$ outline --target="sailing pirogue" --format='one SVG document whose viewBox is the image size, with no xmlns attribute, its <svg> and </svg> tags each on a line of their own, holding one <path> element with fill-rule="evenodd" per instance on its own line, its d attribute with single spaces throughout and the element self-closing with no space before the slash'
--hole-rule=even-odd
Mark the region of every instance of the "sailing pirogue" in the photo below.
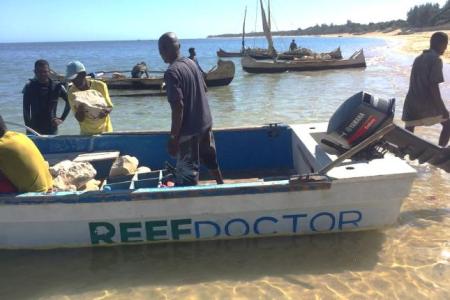
<svg viewBox="0 0 450 300">
<path fill-rule="evenodd" d="M 199 186 L 165 188 L 160 184 L 165 170 L 140 174 L 120 182 L 106 178 L 99 192 L 66 192 L 14 194 L 0 195 L 0 248 L 36 248 L 77 247 L 151 242 L 190 241 L 340 232 L 384 227 L 395 222 L 403 200 L 409 194 L 416 171 L 400 158 L 375 150 L 387 143 L 400 140 L 399 148 L 408 150 L 410 155 L 424 154 L 432 162 L 450 172 L 450 158 L 444 163 L 439 157 L 443 149 L 423 141 L 417 144 L 412 134 L 403 139 L 405 133 L 392 124 L 394 101 L 385 101 L 361 92 L 346 101 L 330 120 L 329 124 L 281 125 L 219 130 L 215 132 L 220 165 L 227 183 L 219 186 L 203 179 Z M 69 136 L 35 137 L 34 141 L 50 163 L 54 157 L 68 157 L 88 152 L 95 153 L 107 151 L 136 156 L 142 164 L 157 169 L 164 169 L 164 161 L 169 160 L 165 148 L 168 132 L 130 132 L 88 136 Z M 92 161 L 99 174 L 110 174 L 102 161 Z"/>
<path fill-rule="evenodd" d="M 353 54 L 352 56 L 347 59 L 304 59 L 285 61 L 279 61 L 275 60 L 269 61 L 258 61 L 250 57 L 246 56 L 241 59 L 241 62 L 243 70 L 250 73 L 278 73 L 287 72 L 313 71 L 337 69 L 360 68 L 366 68 L 366 62 L 363 50 L 361 49 Z"/>
<path fill-rule="evenodd" d="M 102 77 L 98 78 L 106 83 L 109 89 L 139 90 L 151 89 L 154 90 L 162 90 L 164 80 L 162 76 L 158 77 L 150 78 L 116 78 Z M 233 79 L 235 74 L 235 67 L 234 62 L 230 61 L 218 60 L 217 67 L 208 72 L 206 75 L 205 81 L 208 87 L 223 86 L 229 85 Z"/>
</svg>

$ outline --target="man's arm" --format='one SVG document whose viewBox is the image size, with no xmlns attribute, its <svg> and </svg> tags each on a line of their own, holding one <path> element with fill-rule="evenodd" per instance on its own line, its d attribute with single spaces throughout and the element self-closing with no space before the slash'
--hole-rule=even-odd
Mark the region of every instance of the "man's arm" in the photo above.
<svg viewBox="0 0 450 300">
<path fill-rule="evenodd" d="M 445 119 L 449 117 L 449 113 L 445 105 L 440 92 L 439 85 L 440 83 L 444 82 L 443 69 L 443 63 L 441 59 L 437 59 L 433 64 L 431 68 L 430 77 L 430 91 L 432 98 L 434 102 L 433 104 L 440 110 Z"/>
<path fill-rule="evenodd" d="M 81 104 L 77 106 L 75 103 L 74 99 L 75 97 L 72 89 L 73 87 L 74 86 L 70 87 L 67 93 L 68 102 L 72 111 L 73 111 L 75 117 L 78 122 L 83 122 L 85 118 L 85 105 Z"/>
<path fill-rule="evenodd" d="M 100 118 L 104 118 L 112 112 L 113 108 L 113 104 L 109 95 L 109 91 L 107 85 L 103 82 L 96 81 L 95 84 L 98 85 L 98 90 L 103 96 L 108 107 L 103 109 L 102 114 L 99 115 Z"/>
<path fill-rule="evenodd" d="M 65 107 L 63 113 L 60 118 L 63 122 L 65 120 L 69 113 L 71 108 L 70 107 L 68 99 L 68 96 L 66 88 L 62 85 L 60 85 L 60 96 L 65 102 Z"/>
<path fill-rule="evenodd" d="M 171 132 L 168 143 L 167 148 L 170 155 L 175 157 L 177 154 L 179 150 L 179 144 L 180 134 L 183 118 L 183 104 L 180 100 L 180 102 L 176 102 L 170 103 L 172 113 L 171 114 Z"/>
<path fill-rule="evenodd" d="M 175 103 L 170 103 L 171 109 L 171 121 L 172 119 L 171 126 L 171 137 L 173 137 L 177 139 L 179 139 L 182 124 L 183 118 L 183 103 L 181 102 L 173 102 Z"/>
<path fill-rule="evenodd" d="M 183 94 L 180 85 L 179 79 L 174 74 L 170 73 L 166 73 L 164 77 L 166 85 L 167 97 L 171 107 L 171 132 L 167 147 L 170 155 L 174 156 L 178 153 L 179 147 L 179 141 L 180 135 L 183 119 Z"/>
<path fill-rule="evenodd" d="M 445 105 L 440 93 L 439 84 L 432 84 L 430 92 L 431 92 L 432 98 L 435 102 L 434 104 L 441 112 L 444 118 L 449 118 L 449 114 L 448 110 Z"/>
<path fill-rule="evenodd" d="M 24 122 L 26 126 L 31 127 L 31 97 L 30 88 L 28 84 L 24 87 L 23 92 L 23 114 Z"/>
</svg>

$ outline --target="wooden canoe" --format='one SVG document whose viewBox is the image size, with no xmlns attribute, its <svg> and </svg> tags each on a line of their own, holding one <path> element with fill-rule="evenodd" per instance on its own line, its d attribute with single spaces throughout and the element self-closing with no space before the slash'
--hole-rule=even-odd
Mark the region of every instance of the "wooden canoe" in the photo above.
<svg viewBox="0 0 450 300">
<path fill-rule="evenodd" d="M 253 49 L 249 48 L 244 51 L 238 52 L 228 52 L 220 48 L 217 52 L 217 56 L 220 57 L 240 57 L 249 56 L 257 60 L 261 60 L 272 59 L 276 57 L 278 55 L 275 53 L 271 53 L 266 49 Z"/>
<path fill-rule="evenodd" d="M 162 76 L 159 76 L 151 78 L 117 78 L 103 77 L 97 78 L 103 81 L 107 84 L 109 89 L 136 90 L 161 90 L 163 85 L 164 80 Z M 230 61 L 219 60 L 216 67 L 211 70 L 207 73 L 205 81 L 208 87 L 225 86 L 231 83 L 234 77 L 235 73 L 235 67 L 234 62 Z"/>
<path fill-rule="evenodd" d="M 217 52 L 216 51 L 218 57 L 226 58 L 229 57 L 240 57 L 244 56 L 243 52 L 242 51 L 238 52 L 228 52 L 220 48 Z"/>
<path fill-rule="evenodd" d="M 258 61 L 248 56 L 241 58 L 241 63 L 244 71 L 251 73 L 280 73 L 290 71 L 300 72 L 301 71 L 314 71 L 335 69 L 358 68 L 362 68 L 366 67 L 366 60 L 362 49 L 353 54 L 352 56 L 347 59 L 321 59 L 281 61 L 274 60 L 272 61 Z"/>
</svg>

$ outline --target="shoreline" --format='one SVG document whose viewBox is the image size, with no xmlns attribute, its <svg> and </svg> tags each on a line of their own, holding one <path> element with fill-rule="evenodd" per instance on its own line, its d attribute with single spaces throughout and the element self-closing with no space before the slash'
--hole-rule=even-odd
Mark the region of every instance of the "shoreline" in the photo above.
<svg viewBox="0 0 450 300">
<path fill-rule="evenodd" d="M 376 38 L 380 38 L 386 40 L 400 42 L 398 45 L 397 50 L 401 52 L 409 54 L 414 56 L 418 56 L 423 50 L 429 49 L 429 44 L 430 38 L 435 31 L 418 32 L 409 34 L 399 34 L 401 30 L 397 30 L 390 32 L 386 33 L 380 32 L 371 32 L 359 35 L 347 34 L 320 35 L 323 37 L 329 36 L 330 37 L 359 37 Z M 441 58 L 444 63 L 450 64 L 450 46 Z M 450 37 L 450 30 L 438 30 L 447 33 Z"/>
</svg>

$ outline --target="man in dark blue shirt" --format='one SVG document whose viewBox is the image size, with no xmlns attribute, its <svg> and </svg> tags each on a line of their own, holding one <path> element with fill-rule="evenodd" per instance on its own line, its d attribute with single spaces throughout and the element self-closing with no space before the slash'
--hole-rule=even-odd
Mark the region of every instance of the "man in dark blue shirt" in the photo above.
<svg viewBox="0 0 450 300">
<path fill-rule="evenodd" d="M 25 125 L 42 134 L 52 135 L 57 134 L 58 126 L 62 124 L 70 111 L 70 107 L 68 103 L 67 92 L 64 86 L 60 83 L 56 82 L 49 78 L 50 70 L 48 62 L 44 60 L 39 60 L 35 62 L 35 78 L 30 80 L 25 86 L 23 90 L 23 114 Z M 59 119 L 56 115 L 57 111 L 57 106 L 59 98 L 65 99 L 65 108 L 63 114 Z"/>
<path fill-rule="evenodd" d="M 192 60 L 180 56 L 180 44 L 177 37 L 174 33 L 169 32 L 161 36 L 159 40 L 159 51 L 162 58 L 165 62 L 170 64 L 164 76 L 168 99 L 171 107 L 172 115 L 171 133 L 168 143 L 168 151 L 170 155 L 177 157 L 176 176 L 176 185 L 181 186 L 194 185 L 198 184 L 201 159 L 218 184 L 223 184 L 223 179 L 217 161 L 214 137 L 212 131 L 212 118 L 206 94 L 206 84 L 198 67 Z"/>
</svg>

